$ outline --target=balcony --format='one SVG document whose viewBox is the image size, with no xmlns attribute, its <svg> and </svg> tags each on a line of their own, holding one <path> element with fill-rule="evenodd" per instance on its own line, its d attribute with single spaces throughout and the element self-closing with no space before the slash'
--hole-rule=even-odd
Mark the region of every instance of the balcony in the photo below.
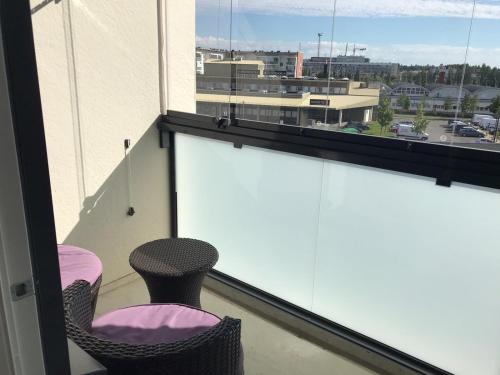
<svg viewBox="0 0 500 375">
<path fill-rule="evenodd" d="M 32 46 L 29 9 L 25 6 L 25 19 L 0 14 L 3 23 L 11 19 L 5 41 L 9 64 L 24 85 L 39 83 L 32 99 L 23 85 L 15 93 L 28 98 L 17 115 L 34 112 L 32 106 L 40 101 L 44 112 L 20 121 L 17 142 L 33 161 L 49 162 L 30 174 L 26 159 L 22 176 L 32 183 L 24 190 L 27 205 L 39 203 L 38 180 L 45 180 L 45 215 L 25 215 L 34 228 L 54 236 L 37 248 L 38 236 L 31 236 L 35 256 L 46 266 L 56 241 L 92 249 L 104 263 L 103 282 L 96 315 L 121 307 L 148 302 L 148 294 L 141 279 L 128 266 L 130 251 L 153 238 L 194 237 L 213 243 L 220 253 L 219 263 L 205 281 L 201 303 L 210 312 L 242 319 L 246 374 L 451 374 L 497 374 L 500 367 L 498 356 L 500 303 L 495 296 L 500 288 L 500 265 L 497 249 L 500 204 L 498 167 L 500 160 L 498 153 L 413 141 L 322 131 L 322 125 L 295 127 L 258 122 L 262 108 L 251 108 L 251 119 L 196 114 L 195 2 L 180 8 L 177 2 L 103 4 L 99 2 L 41 1 L 30 10 L 37 58 Z M 349 95 L 334 95 L 325 102 L 311 101 L 312 93 L 283 95 L 277 101 L 275 118 L 299 116 L 294 107 L 313 106 L 320 120 L 337 109 L 341 123 L 341 111 L 359 110 L 362 115 L 379 104 L 378 94 L 371 99 L 352 86 Z M 45 291 L 60 298 L 56 272 L 49 275 L 48 268 L 34 267 L 53 279 Z M 237 112 L 238 96 L 221 95 L 217 103 Z M 52 315 L 41 313 L 41 321 L 50 332 Z M 43 310 L 54 302 L 38 294 Z M 279 108 L 284 100 L 294 103 L 283 114 Z M 30 48 L 28 56 L 18 54 L 22 46 Z M 61 318 L 58 333 L 64 338 L 64 323 Z M 252 92 L 242 105 L 257 99 Z M 30 35 L 22 44 L 15 38 Z M 54 213 L 57 234 L 50 219 Z M 57 351 L 51 353 L 57 366 Z"/>
<path fill-rule="evenodd" d="M 369 369 L 328 348 L 328 345 L 314 343 L 285 328 L 270 317 L 264 317 L 260 314 L 225 297 L 212 290 L 205 287 L 202 292 L 202 305 L 204 309 L 221 317 L 228 316 L 242 319 L 242 343 L 244 348 L 245 374 L 250 375 L 264 374 L 291 375 L 313 374 L 318 375 L 331 375 L 334 368 L 335 373 L 345 375 L 362 375 L 377 374 L 374 370 Z M 148 292 L 142 279 L 138 275 L 134 274 L 127 278 L 126 282 L 116 282 L 103 286 L 98 301 L 96 315 L 125 306 L 148 303 Z"/>
</svg>

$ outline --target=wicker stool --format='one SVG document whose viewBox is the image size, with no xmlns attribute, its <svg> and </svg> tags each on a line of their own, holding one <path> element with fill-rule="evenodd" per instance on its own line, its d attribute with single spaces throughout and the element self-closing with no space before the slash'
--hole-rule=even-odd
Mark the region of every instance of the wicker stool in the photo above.
<svg viewBox="0 0 500 375">
<path fill-rule="evenodd" d="M 129 260 L 131 267 L 142 276 L 147 285 L 152 303 L 179 303 L 200 308 L 200 294 L 202 283 L 206 273 L 215 265 L 218 259 L 218 252 L 213 246 L 205 242 L 192 239 L 174 238 L 153 241 L 140 246 L 131 253 Z"/>
</svg>

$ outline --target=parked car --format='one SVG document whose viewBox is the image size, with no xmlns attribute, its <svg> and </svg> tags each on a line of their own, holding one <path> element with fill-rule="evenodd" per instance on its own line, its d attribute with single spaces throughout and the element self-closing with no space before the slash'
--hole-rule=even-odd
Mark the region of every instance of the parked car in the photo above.
<svg viewBox="0 0 500 375">
<path fill-rule="evenodd" d="M 424 132 L 416 132 L 414 126 L 415 125 L 406 125 L 400 124 L 398 129 L 397 132 L 397 136 L 402 138 L 409 139 L 415 139 L 424 141 L 428 140 L 429 136 L 429 134 Z"/>
<path fill-rule="evenodd" d="M 414 122 L 412 121 L 400 121 L 402 122 L 393 123 L 395 124 L 391 125 L 390 130 L 392 132 L 397 133 L 397 129 L 398 130 L 400 125 L 408 125 L 413 126 L 414 124 Z"/>
<path fill-rule="evenodd" d="M 345 127 L 346 128 L 354 128 L 360 131 L 360 132 L 371 129 L 370 128 L 369 125 L 359 122 L 350 121 Z"/>
<path fill-rule="evenodd" d="M 359 129 L 351 127 L 345 126 L 347 127 L 345 127 L 341 130 L 346 133 L 357 134 L 359 134 L 363 132 L 359 130 Z"/>
<path fill-rule="evenodd" d="M 494 127 L 496 128 L 497 123 L 497 119 L 495 119 L 492 117 L 488 118 L 482 118 L 479 123 L 479 126 L 483 129 L 489 130 L 490 128 Z"/>
<path fill-rule="evenodd" d="M 474 114 L 472 118 L 472 123 L 475 125 L 480 125 L 481 120 L 484 119 L 492 119 L 494 118 L 490 115 L 480 114 Z"/>
<path fill-rule="evenodd" d="M 459 134 L 460 130 L 467 127 L 471 127 L 470 125 L 462 122 L 458 123 L 457 121 L 457 123 L 453 123 L 449 126 L 448 131 L 450 132 L 454 132 L 455 134 Z"/>
<path fill-rule="evenodd" d="M 458 134 L 463 137 L 479 137 L 484 138 L 485 136 L 486 135 L 482 132 L 472 127 L 465 127 L 461 129 Z"/>
<path fill-rule="evenodd" d="M 452 128 L 454 126 L 459 125 L 470 126 L 469 124 L 459 120 L 450 120 L 449 119 L 447 128 Z"/>
</svg>

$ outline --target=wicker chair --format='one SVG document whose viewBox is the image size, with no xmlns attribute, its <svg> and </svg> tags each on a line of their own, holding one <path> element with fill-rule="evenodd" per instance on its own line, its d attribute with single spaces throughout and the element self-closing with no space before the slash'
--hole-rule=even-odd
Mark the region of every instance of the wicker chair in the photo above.
<svg viewBox="0 0 500 375">
<path fill-rule="evenodd" d="M 214 326 L 195 336 L 184 340 L 166 344 L 146 345 L 139 345 L 113 342 L 96 337 L 92 333 L 91 288 L 88 282 L 79 280 L 64 290 L 64 302 L 67 336 L 89 354 L 104 365 L 111 375 L 116 374 L 130 375 L 135 374 L 190 375 L 238 375 L 242 369 L 240 362 L 240 334 L 241 324 L 240 320 L 226 317 Z"/>
<path fill-rule="evenodd" d="M 102 263 L 98 257 L 92 252 L 89 250 L 66 244 L 59 244 L 58 249 L 59 262 L 61 277 L 61 281 L 63 290 L 77 280 L 83 279 L 88 281 L 91 285 L 91 295 L 92 317 L 94 316 L 100 287 L 102 280 Z"/>
</svg>

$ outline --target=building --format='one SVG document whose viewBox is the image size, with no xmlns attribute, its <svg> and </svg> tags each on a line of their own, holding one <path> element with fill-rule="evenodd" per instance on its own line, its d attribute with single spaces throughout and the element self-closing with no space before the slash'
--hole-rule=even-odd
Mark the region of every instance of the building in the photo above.
<svg viewBox="0 0 500 375">
<path fill-rule="evenodd" d="M 370 59 L 363 56 L 347 56 L 342 55 L 332 58 L 331 65 L 331 76 L 339 78 L 348 77 L 354 77 L 358 74 L 360 78 L 374 76 L 374 75 L 383 76 L 390 75 L 392 78 L 398 76 L 399 72 L 399 64 L 393 63 L 374 63 L 370 62 Z M 329 65 L 330 59 L 327 57 L 313 57 L 304 61 L 304 68 L 305 74 L 309 76 L 328 75 L 329 71 Z"/>
<path fill-rule="evenodd" d="M 238 79 L 233 86 L 225 77 L 211 77 L 206 75 L 197 77 L 197 113 L 213 116 L 227 116 L 229 111 L 234 107 L 234 115 L 239 118 L 293 125 L 308 126 L 325 121 L 325 111 L 327 115 L 327 123 L 334 124 L 350 121 L 368 122 L 372 120 L 374 109 L 378 104 L 380 90 L 366 88 L 363 83 L 346 80 L 331 81 L 321 80 L 264 78 L 254 78 Z"/>
<path fill-rule="evenodd" d="M 410 101 L 410 111 L 416 111 L 419 105 L 423 104 L 426 111 L 429 111 L 453 114 L 457 109 L 457 99 L 460 92 L 460 101 L 462 101 L 466 95 L 477 98 L 477 109 L 473 112 L 484 114 L 491 114 L 489 107 L 493 99 L 500 94 L 500 89 L 496 88 L 476 85 L 467 85 L 462 88 L 461 93 L 458 86 L 439 84 L 434 84 L 423 86 L 410 83 L 400 83 L 392 88 L 388 94 L 391 100 L 392 107 L 399 110 L 403 109 L 398 103 L 400 96 L 405 95 L 409 97 Z"/>
<path fill-rule="evenodd" d="M 205 61 L 208 59 L 215 59 L 209 56 L 216 56 L 220 60 L 225 59 L 244 60 L 256 60 L 263 61 L 265 65 L 264 75 L 286 76 L 292 78 L 301 78 L 303 75 L 303 69 L 304 57 L 302 52 L 294 52 L 288 51 L 284 52 L 280 51 L 233 51 L 233 57 L 228 50 L 209 49 L 197 48 L 197 53 L 203 54 L 206 56 Z M 199 74 L 205 74 L 200 72 L 199 72 Z"/>
<path fill-rule="evenodd" d="M 264 62 L 259 60 L 237 60 L 233 61 L 229 60 L 215 60 L 211 61 L 205 61 L 204 66 L 204 76 L 208 77 L 223 78 L 227 80 L 245 78 L 259 78 L 264 76 L 265 68 Z"/>
<path fill-rule="evenodd" d="M 304 58 L 302 52 L 294 52 L 286 51 L 288 52 L 274 51 L 236 51 L 234 56 L 246 59 L 255 59 L 262 60 L 265 65 L 265 75 L 285 76 L 295 78 L 301 78 L 303 75 L 303 66 Z"/>
<path fill-rule="evenodd" d="M 204 67 L 205 61 L 222 60 L 223 60 L 224 56 L 223 54 L 213 52 L 209 51 L 197 50 L 196 53 L 196 73 L 199 74 L 204 74 Z"/>
</svg>

